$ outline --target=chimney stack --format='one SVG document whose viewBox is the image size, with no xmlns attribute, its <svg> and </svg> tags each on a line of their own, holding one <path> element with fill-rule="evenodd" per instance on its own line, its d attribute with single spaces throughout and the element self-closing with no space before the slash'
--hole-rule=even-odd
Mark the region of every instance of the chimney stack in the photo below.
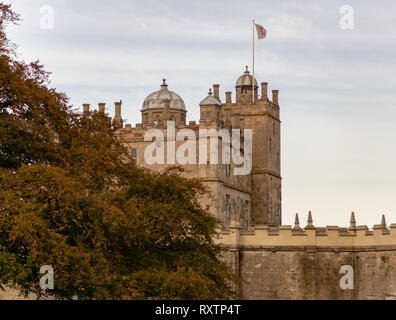
<svg viewBox="0 0 396 320">
<path fill-rule="evenodd" d="M 232 92 L 227 92 L 225 93 L 226 97 L 226 104 L 231 104 L 232 102 Z"/>
<path fill-rule="evenodd" d="M 90 106 L 90 104 L 83 104 L 83 114 L 84 116 L 88 116 L 90 111 L 89 112 Z"/>
<path fill-rule="evenodd" d="M 122 102 L 120 99 L 120 102 L 115 102 L 115 114 L 113 120 L 113 127 L 116 129 L 122 128 L 123 126 L 123 120 L 121 116 L 121 108 Z"/>
<path fill-rule="evenodd" d="M 219 89 L 220 85 L 218 84 L 214 84 L 213 86 L 214 98 L 220 102 L 221 102 L 220 100 L 219 93 Z"/>
<path fill-rule="evenodd" d="M 279 90 L 272 90 L 273 97 L 272 100 L 273 100 L 273 104 L 277 105 L 277 106 L 279 105 L 278 100 L 278 98 Z"/>
<path fill-rule="evenodd" d="M 105 113 L 105 103 L 98 103 L 99 109 L 99 113 L 100 115 L 104 115 Z"/>
<path fill-rule="evenodd" d="M 261 100 L 264 101 L 268 101 L 268 82 L 262 82 L 261 85 Z"/>
</svg>

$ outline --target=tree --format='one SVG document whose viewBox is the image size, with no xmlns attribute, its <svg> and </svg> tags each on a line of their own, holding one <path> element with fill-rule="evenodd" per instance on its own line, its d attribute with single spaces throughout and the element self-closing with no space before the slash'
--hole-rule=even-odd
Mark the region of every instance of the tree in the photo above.
<svg viewBox="0 0 396 320">
<path fill-rule="evenodd" d="M 207 191 L 198 180 L 183 178 L 181 168 L 174 168 L 162 173 L 154 173 L 134 166 L 126 150 L 116 137 L 107 118 L 95 112 L 83 117 L 68 104 L 67 96 L 49 87 L 49 75 L 38 62 L 27 64 L 17 59 L 15 47 L 7 38 L 5 30 L 8 23 L 18 23 L 19 18 L 8 5 L 0 3 L 0 246 L 0 283 L 17 287 L 25 293 L 49 294 L 58 298 L 111 299 L 225 299 L 233 297 L 232 284 L 235 279 L 227 266 L 218 259 L 222 249 L 213 242 L 217 220 L 199 205 L 198 199 Z M 54 268 L 55 288 L 44 293 L 39 286 L 39 268 L 48 264 Z"/>
</svg>

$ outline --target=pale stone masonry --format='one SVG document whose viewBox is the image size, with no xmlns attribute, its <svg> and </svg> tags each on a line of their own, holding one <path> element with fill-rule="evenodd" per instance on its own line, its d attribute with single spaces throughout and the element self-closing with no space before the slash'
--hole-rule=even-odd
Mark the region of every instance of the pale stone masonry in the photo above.
<svg viewBox="0 0 396 320">
<path fill-rule="evenodd" d="M 280 119 L 278 100 L 278 90 L 273 90 L 272 101 L 268 98 L 268 86 L 266 82 L 261 83 L 261 94 L 259 98 L 257 82 L 254 78 L 254 88 L 255 102 L 252 101 L 253 78 L 246 67 L 245 72 L 237 79 L 235 89 L 235 101 L 232 101 L 232 92 L 226 92 L 224 102 L 219 95 L 220 84 L 214 84 L 207 97 L 203 99 L 199 105 L 200 111 L 200 119 L 198 124 L 194 120 L 186 125 L 186 115 L 187 111 L 183 100 L 179 95 L 169 89 L 164 78 L 160 89 L 148 95 L 144 102 L 141 110 L 142 116 L 142 121 L 134 127 L 127 125 L 119 129 L 118 133 L 119 137 L 129 149 L 137 165 L 160 171 L 168 165 L 154 164 L 147 164 L 144 158 L 144 151 L 152 142 L 145 142 L 144 137 L 146 132 L 151 129 L 162 130 L 165 140 L 169 139 L 167 135 L 167 124 L 170 120 L 175 121 L 176 130 L 189 129 L 194 131 L 199 140 L 199 130 L 206 129 L 210 130 L 233 129 L 252 129 L 253 136 L 252 143 L 252 169 L 249 175 L 233 175 L 234 164 L 229 165 L 223 164 L 188 164 L 183 165 L 186 170 L 186 176 L 198 178 L 211 190 L 212 196 L 202 200 L 202 205 L 209 209 L 211 213 L 222 221 L 222 227 L 226 228 L 231 224 L 237 223 L 244 230 L 258 224 L 277 226 L 281 225 Z M 119 105 L 116 105 L 117 125 L 122 122 Z M 177 148 L 185 141 L 176 141 L 172 138 Z M 167 141 L 165 141 L 165 160 L 167 157 Z M 219 154 L 221 154 L 221 147 L 219 143 Z M 197 140 L 197 155 L 199 145 Z"/>
</svg>

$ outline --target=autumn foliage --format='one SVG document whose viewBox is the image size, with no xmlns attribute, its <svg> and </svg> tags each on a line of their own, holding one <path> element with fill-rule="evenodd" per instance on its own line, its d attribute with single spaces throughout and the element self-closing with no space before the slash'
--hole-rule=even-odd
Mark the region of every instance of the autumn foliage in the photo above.
<svg viewBox="0 0 396 320">
<path fill-rule="evenodd" d="M 49 86 L 49 75 L 37 61 L 29 64 L 18 60 L 15 47 L 7 38 L 5 30 L 8 23 L 17 23 L 19 18 L 8 5 L 0 3 L 0 238 L 0 284 L 18 288 L 25 293 L 47 294 L 62 299 L 74 298 L 85 299 L 227 299 L 233 296 L 231 285 L 234 279 L 229 270 L 219 259 L 220 248 L 213 243 L 217 221 L 206 211 L 202 209 L 197 199 L 206 191 L 199 181 L 184 179 L 177 168 L 161 173 L 153 173 L 133 166 L 126 151 L 116 138 L 108 120 L 94 112 L 85 118 L 68 105 L 67 97 Z M 40 268 L 45 264 L 54 268 L 55 288 L 44 293 L 39 286 Z"/>
</svg>

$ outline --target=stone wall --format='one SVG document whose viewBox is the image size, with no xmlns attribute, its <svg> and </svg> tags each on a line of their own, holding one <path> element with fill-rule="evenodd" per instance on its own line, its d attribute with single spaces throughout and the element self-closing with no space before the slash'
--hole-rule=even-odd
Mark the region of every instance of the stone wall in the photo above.
<svg viewBox="0 0 396 320">
<path fill-rule="evenodd" d="M 308 224 L 304 229 L 300 228 L 297 216 L 295 227 L 287 226 L 274 227 L 262 226 L 256 226 L 247 230 L 243 230 L 236 225 L 220 232 L 220 236 L 216 241 L 224 246 L 228 253 L 225 260 L 240 277 L 242 281 L 238 289 L 239 298 L 244 299 L 356 299 L 396 299 L 396 224 L 391 224 L 389 229 L 383 217 L 380 225 L 375 225 L 371 231 L 367 226 L 356 226 L 354 213 L 351 217 L 351 224 L 349 228 L 342 228 L 335 226 L 329 226 L 322 228 L 313 226 L 311 213 L 309 215 Z M 354 283 L 353 289 L 341 289 L 340 280 L 345 274 L 340 272 L 341 267 L 345 265 L 352 266 Z"/>
<path fill-rule="evenodd" d="M 239 290 L 240 299 L 370 299 L 396 299 L 396 251 L 395 247 L 384 249 L 367 249 L 333 252 L 319 249 L 315 252 L 298 249 L 284 249 L 273 252 L 269 249 L 247 250 L 239 250 L 238 255 L 239 273 L 243 280 Z M 354 290 L 343 290 L 340 286 L 340 279 L 344 276 L 340 272 L 341 265 L 351 265 L 354 270 Z"/>
</svg>

